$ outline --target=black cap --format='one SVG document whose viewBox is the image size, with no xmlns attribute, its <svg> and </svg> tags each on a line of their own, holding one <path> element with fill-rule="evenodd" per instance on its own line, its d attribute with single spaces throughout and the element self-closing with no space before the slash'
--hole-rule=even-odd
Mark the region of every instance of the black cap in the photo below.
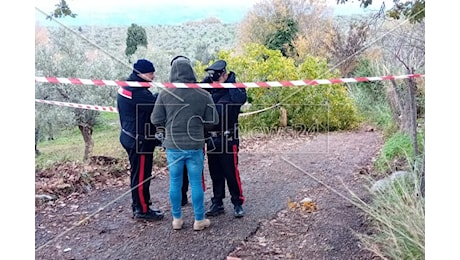
<svg viewBox="0 0 460 260">
<path fill-rule="evenodd" d="M 225 71 L 226 65 L 227 65 L 225 61 L 223 60 L 219 60 L 215 62 L 212 65 L 205 69 L 205 71 L 211 71 L 209 70 L 216 71 Z"/>
</svg>

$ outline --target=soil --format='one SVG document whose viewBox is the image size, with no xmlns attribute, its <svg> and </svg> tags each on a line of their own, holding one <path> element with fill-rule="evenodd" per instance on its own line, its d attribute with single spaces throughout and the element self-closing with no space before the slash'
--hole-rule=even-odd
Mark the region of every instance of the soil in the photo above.
<svg viewBox="0 0 460 260">
<path fill-rule="evenodd" d="M 211 226 L 203 231 L 192 231 L 193 211 L 190 203 L 183 207 L 184 229 L 173 231 L 168 192 L 168 177 L 166 168 L 155 166 L 151 189 L 154 207 L 165 211 L 165 219 L 155 222 L 140 222 L 132 219 L 127 162 L 101 156 L 91 163 L 83 165 L 67 163 L 47 171 L 36 171 L 36 198 L 35 231 L 35 259 L 312 259 L 379 259 L 362 245 L 356 235 L 370 233 L 371 229 L 363 212 L 346 199 L 352 197 L 351 192 L 366 202 L 370 199 L 367 180 L 372 171 L 372 166 L 382 144 L 382 134 L 368 126 L 354 131 L 299 135 L 286 133 L 267 136 L 253 136 L 242 139 L 240 149 L 239 166 L 243 189 L 246 200 L 243 206 L 246 214 L 243 218 L 235 219 L 228 193 L 224 201 L 226 214 L 211 218 Z M 205 207 L 209 208 L 212 189 L 209 174 L 205 168 Z"/>
</svg>

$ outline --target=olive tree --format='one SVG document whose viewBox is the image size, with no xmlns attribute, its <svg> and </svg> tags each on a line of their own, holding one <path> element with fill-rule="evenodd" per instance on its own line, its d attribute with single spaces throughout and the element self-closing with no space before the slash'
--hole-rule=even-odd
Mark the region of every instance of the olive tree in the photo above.
<svg viewBox="0 0 460 260">
<path fill-rule="evenodd" d="M 36 76 L 44 76 L 70 78 L 97 79 L 119 79 L 130 70 L 116 60 L 106 55 L 101 51 L 90 50 L 82 43 L 82 39 L 73 33 L 63 29 L 58 29 L 50 34 L 50 43 L 48 44 L 36 47 L 35 60 Z M 92 138 L 93 129 L 101 112 L 93 110 L 63 107 L 54 107 L 50 105 L 42 104 L 37 104 L 36 115 L 36 125 L 43 126 L 52 126 L 62 127 L 77 126 L 81 133 L 85 144 L 84 160 L 88 159 L 92 151 L 94 144 Z M 74 103 L 107 106 L 115 106 L 116 87 L 102 86 L 58 84 L 42 83 L 37 83 L 35 91 L 37 99 L 41 99 Z"/>
</svg>

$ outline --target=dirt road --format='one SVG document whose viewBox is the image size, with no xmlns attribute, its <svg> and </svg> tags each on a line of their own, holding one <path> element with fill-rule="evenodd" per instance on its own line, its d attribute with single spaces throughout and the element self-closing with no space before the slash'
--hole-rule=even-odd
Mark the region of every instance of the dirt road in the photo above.
<svg viewBox="0 0 460 260">
<path fill-rule="evenodd" d="M 225 259 L 229 256 L 250 259 L 370 259 L 372 255 L 362 248 L 353 232 L 368 232 L 363 216 L 359 210 L 335 192 L 350 197 L 347 187 L 364 199 L 368 198 L 363 174 L 372 170 L 372 163 L 380 148 L 382 140 L 379 132 L 361 129 L 353 132 L 330 133 L 299 137 L 288 136 L 264 137 L 253 137 L 242 141 L 239 166 L 246 200 L 244 207 L 246 214 L 242 219 L 234 219 L 228 193 L 224 203 L 226 214 L 211 218 L 211 227 L 201 232 L 192 231 L 193 214 L 191 204 L 183 208 L 184 229 L 179 231 L 172 230 L 168 191 L 168 175 L 159 175 L 152 180 L 151 191 L 155 205 L 166 211 L 164 220 L 153 223 L 140 223 L 131 219 L 130 194 L 127 185 L 104 187 L 84 195 L 69 196 L 56 202 L 52 206 L 45 204 L 37 206 L 35 222 L 36 259 Z M 311 212 L 297 208 L 288 208 L 288 200 L 296 202 L 309 197 L 318 208 Z M 205 193 L 206 207 L 210 206 L 210 199 L 212 195 L 210 177 L 206 170 L 206 184 L 208 188 Z"/>
</svg>

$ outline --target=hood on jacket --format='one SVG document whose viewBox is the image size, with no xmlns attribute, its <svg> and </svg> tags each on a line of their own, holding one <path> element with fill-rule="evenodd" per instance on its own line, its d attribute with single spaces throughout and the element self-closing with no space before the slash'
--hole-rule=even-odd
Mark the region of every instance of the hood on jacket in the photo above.
<svg viewBox="0 0 460 260">
<path fill-rule="evenodd" d="M 186 58 L 182 57 L 179 57 L 174 60 L 173 59 L 170 75 L 170 82 L 172 83 L 176 82 L 177 83 L 196 83 L 197 81 L 195 73 L 191 65 L 190 61 Z"/>
</svg>

